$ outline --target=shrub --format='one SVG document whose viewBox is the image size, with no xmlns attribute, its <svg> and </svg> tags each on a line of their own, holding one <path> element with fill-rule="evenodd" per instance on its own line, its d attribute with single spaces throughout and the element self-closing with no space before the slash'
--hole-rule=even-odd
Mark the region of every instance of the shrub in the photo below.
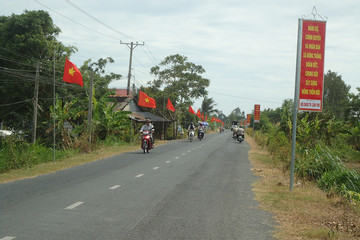
<svg viewBox="0 0 360 240">
<path fill-rule="evenodd" d="M 360 193 L 360 177 L 359 173 L 353 170 L 351 171 L 347 169 L 335 169 L 334 171 L 330 171 L 323 174 L 321 178 L 319 179 L 318 184 L 319 188 L 326 191 L 327 192 L 331 192 L 329 191 L 333 190 L 337 193 L 344 195 L 350 194 L 352 192 Z"/>
<path fill-rule="evenodd" d="M 296 158 L 295 171 L 298 177 L 304 180 L 311 180 L 315 181 L 319 179 L 324 173 L 336 170 L 337 169 L 345 169 L 345 167 L 341 161 L 338 157 L 333 155 L 331 151 L 327 147 L 323 147 L 318 144 L 315 149 L 311 149 L 303 148 L 305 149 L 298 148 L 298 154 Z"/>
</svg>

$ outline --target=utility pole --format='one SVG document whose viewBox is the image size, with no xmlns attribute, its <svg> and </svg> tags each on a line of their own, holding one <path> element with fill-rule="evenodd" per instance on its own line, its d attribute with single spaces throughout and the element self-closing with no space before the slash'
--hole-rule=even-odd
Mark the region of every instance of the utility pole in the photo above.
<svg viewBox="0 0 360 240">
<path fill-rule="evenodd" d="M 34 96 L 33 103 L 34 107 L 33 116 L 33 125 L 32 142 L 35 143 L 36 141 L 37 121 L 37 113 L 38 101 L 39 83 L 39 76 L 40 66 L 40 62 L 37 62 L 36 68 L 35 85 Z"/>
<path fill-rule="evenodd" d="M 121 41 L 120 40 L 120 44 L 124 44 L 128 46 L 130 50 L 130 54 L 129 67 L 128 77 L 127 90 L 127 95 L 131 94 L 130 93 L 130 85 L 131 73 L 132 59 L 132 55 L 133 49 L 134 49 L 138 46 L 140 46 L 138 45 L 144 46 L 144 42 L 141 44 L 137 43 L 139 42 L 133 43 L 134 42 L 128 43 L 124 43 Z"/>
<path fill-rule="evenodd" d="M 91 68 L 91 75 L 89 91 L 89 100 L 88 117 L 88 131 L 90 135 L 89 134 L 90 145 L 91 147 L 91 143 L 92 139 L 91 140 L 92 132 L 92 111 L 93 113 L 92 108 L 93 102 L 92 104 L 93 92 L 93 71 Z"/>
</svg>

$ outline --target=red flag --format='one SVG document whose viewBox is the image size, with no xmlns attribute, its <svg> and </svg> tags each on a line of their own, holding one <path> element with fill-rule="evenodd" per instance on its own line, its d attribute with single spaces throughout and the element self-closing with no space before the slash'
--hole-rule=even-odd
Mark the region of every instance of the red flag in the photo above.
<svg viewBox="0 0 360 240">
<path fill-rule="evenodd" d="M 156 108 L 156 104 L 155 100 L 144 93 L 145 92 L 139 91 L 139 96 L 138 105 L 141 106 L 149 108 Z"/>
<path fill-rule="evenodd" d="M 191 114 L 195 114 L 195 112 L 191 106 L 190 105 L 188 110 Z"/>
<path fill-rule="evenodd" d="M 175 112 L 175 109 L 170 100 L 171 99 L 168 99 L 167 106 L 167 108 L 171 111 Z"/>
<path fill-rule="evenodd" d="M 206 114 L 205 120 L 203 121 L 207 121 L 208 116 Z"/>
<path fill-rule="evenodd" d="M 201 118 L 201 114 L 199 108 L 196 114 L 196 117 L 197 115 L 200 119 Z"/>
<path fill-rule="evenodd" d="M 212 116 L 211 123 L 215 121 L 215 118 L 213 117 Z"/>
<path fill-rule="evenodd" d="M 204 121 L 204 113 L 202 113 L 201 120 Z"/>
<path fill-rule="evenodd" d="M 76 66 L 76 65 L 71 62 L 66 58 L 65 64 L 63 77 L 63 81 L 70 83 L 73 83 L 83 86 L 83 83 L 82 76 L 79 70 Z"/>
</svg>

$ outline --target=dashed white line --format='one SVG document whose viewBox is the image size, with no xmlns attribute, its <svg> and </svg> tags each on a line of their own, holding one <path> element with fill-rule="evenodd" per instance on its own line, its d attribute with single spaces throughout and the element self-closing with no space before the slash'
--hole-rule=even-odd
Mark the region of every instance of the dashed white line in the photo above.
<svg viewBox="0 0 360 240">
<path fill-rule="evenodd" d="M 159 167 L 155 167 L 152 169 L 156 170 L 160 168 Z"/>
<path fill-rule="evenodd" d="M 166 161 L 166 163 L 170 163 L 172 161 Z"/>
<path fill-rule="evenodd" d="M 7 236 L 5 237 L 0 239 L 1 240 L 11 240 L 17 238 L 12 236 Z"/>
<path fill-rule="evenodd" d="M 65 209 L 69 209 L 70 210 L 75 208 L 79 206 L 85 202 L 77 202 L 73 204 L 65 208 Z"/>
<path fill-rule="evenodd" d="M 189 153 L 192 151 L 190 150 L 186 151 Z"/>
<path fill-rule="evenodd" d="M 135 177 L 139 178 L 143 176 L 144 176 L 144 174 L 140 174 L 135 176 Z"/>
<path fill-rule="evenodd" d="M 175 157 L 175 159 L 179 159 L 179 157 Z"/>
<path fill-rule="evenodd" d="M 182 155 L 186 155 L 186 153 L 182 153 Z"/>
<path fill-rule="evenodd" d="M 122 186 L 120 185 L 115 185 L 111 187 L 108 189 L 112 190 L 116 189 Z"/>
</svg>

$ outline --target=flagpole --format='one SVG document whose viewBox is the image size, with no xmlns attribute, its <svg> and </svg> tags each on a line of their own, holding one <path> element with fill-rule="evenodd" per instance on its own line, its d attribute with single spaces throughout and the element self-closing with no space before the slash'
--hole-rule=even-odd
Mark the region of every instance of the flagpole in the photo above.
<svg viewBox="0 0 360 240">
<path fill-rule="evenodd" d="M 53 66 L 54 70 L 53 83 L 53 163 L 55 166 L 56 152 L 56 147 L 55 132 L 56 116 L 55 109 L 56 101 L 55 84 L 55 44 L 54 47 L 54 52 L 53 59 L 54 63 Z"/>
</svg>

